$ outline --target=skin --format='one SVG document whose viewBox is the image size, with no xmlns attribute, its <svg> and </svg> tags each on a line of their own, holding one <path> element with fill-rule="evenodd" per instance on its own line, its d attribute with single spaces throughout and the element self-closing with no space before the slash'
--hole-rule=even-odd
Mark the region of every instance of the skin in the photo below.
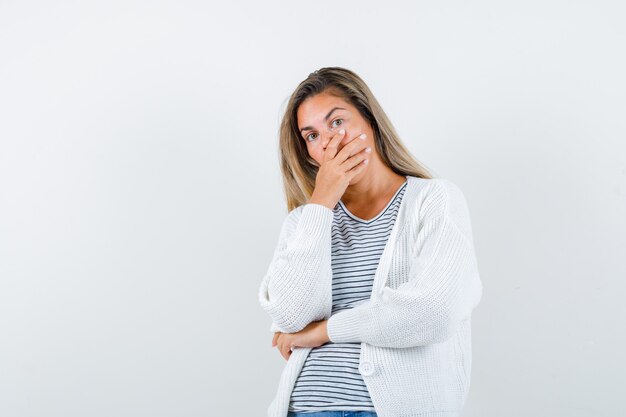
<svg viewBox="0 0 626 417">
<path fill-rule="evenodd" d="M 306 143 L 308 154 L 320 167 L 330 158 L 341 155 L 342 149 L 347 146 L 354 165 L 358 166 L 358 174 L 350 176 L 345 190 L 335 184 L 317 183 L 309 203 L 323 204 L 331 209 L 335 208 L 338 188 L 341 200 L 351 213 L 365 220 L 369 220 L 382 211 L 407 177 L 394 173 L 382 160 L 376 150 L 373 130 L 370 124 L 364 119 L 356 108 L 342 98 L 323 92 L 304 100 L 297 111 L 298 128 L 307 128 L 301 132 L 301 138 Z M 277 347 L 284 358 L 288 361 L 293 347 L 317 347 L 330 342 L 327 331 L 327 319 L 310 323 L 301 331 L 294 333 L 275 332 L 272 342 L 272 347 Z M 328 119 L 324 118 L 336 107 L 343 108 L 334 110 Z M 366 136 L 364 140 L 358 138 L 363 132 Z M 368 159 L 368 164 L 358 163 L 364 159 Z M 369 147 L 371 152 L 365 151 Z"/>
</svg>

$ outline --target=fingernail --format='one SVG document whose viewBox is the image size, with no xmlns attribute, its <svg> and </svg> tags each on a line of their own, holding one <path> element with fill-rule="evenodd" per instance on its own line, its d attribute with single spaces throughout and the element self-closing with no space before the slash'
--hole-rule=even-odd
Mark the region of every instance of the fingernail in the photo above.
<svg viewBox="0 0 626 417">
<path fill-rule="evenodd" d="M 362 133 L 359 137 L 361 139 L 365 139 L 366 138 L 366 134 Z"/>
<path fill-rule="evenodd" d="M 342 134 L 346 133 L 345 132 L 345 129 L 340 129 L 339 133 Z"/>
</svg>

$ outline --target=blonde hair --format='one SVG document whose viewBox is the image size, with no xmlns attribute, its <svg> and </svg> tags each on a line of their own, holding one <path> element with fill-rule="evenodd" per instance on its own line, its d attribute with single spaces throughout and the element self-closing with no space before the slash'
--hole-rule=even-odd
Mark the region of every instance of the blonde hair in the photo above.
<svg viewBox="0 0 626 417">
<path fill-rule="evenodd" d="M 364 81 L 352 71 L 341 67 L 324 67 L 313 72 L 299 84 L 290 97 L 280 125 L 279 138 L 280 163 L 288 211 L 306 203 L 310 198 L 314 190 L 318 167 L 308 153 L 305 141 L 301 138 L 297 122 L 297 110 L 305 99 L 324 92 L 341 98 L 355 107 L 361 115 L 372 127 L 376 149 L 383 162 L 398 175 L 408 175 L 429 179 L 433 177 L 425 167 L 415 159 L 401 141 L 393 125 Z"/>
</svg>

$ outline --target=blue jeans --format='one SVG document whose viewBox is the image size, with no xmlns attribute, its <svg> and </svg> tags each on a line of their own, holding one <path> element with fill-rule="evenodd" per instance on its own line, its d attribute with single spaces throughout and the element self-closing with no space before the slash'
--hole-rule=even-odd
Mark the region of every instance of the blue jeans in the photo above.
<svg viewBox="0 0 626 417">
<path fill-rule="evenodd" d="M 289 411 L 287 417 L 377 417 L 377 414 L 375 412 L 367 411 L 333 411 L 311 412 L 295 412 Z"/>
</svg>

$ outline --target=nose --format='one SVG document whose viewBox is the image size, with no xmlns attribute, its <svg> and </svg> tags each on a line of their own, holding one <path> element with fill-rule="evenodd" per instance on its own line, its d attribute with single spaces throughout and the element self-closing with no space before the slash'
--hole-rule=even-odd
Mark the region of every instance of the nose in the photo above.
<svg viewBox="0 0 626 417">
<path fill-rule="evenodd" d="M 321 133 L 323 145 L 325 149 L 326 147 L 333 137 L 334 133 L 333 131 L 326 131 L 328 132 Z"/>
<path fill-rule="evenodd" d="M 321 134 L 322 138 L 323 149 L 325 150 L 328 144 L 338 132 L 339 131 L 334 131 L 330 130 L 324 134 Z M 340 143 L 338 145 L 338 152 L 343 146 L 343 144 L 347 137 L 347 133 L 348 132 L 344 133 L 344 137 Z"/>
</svg>

